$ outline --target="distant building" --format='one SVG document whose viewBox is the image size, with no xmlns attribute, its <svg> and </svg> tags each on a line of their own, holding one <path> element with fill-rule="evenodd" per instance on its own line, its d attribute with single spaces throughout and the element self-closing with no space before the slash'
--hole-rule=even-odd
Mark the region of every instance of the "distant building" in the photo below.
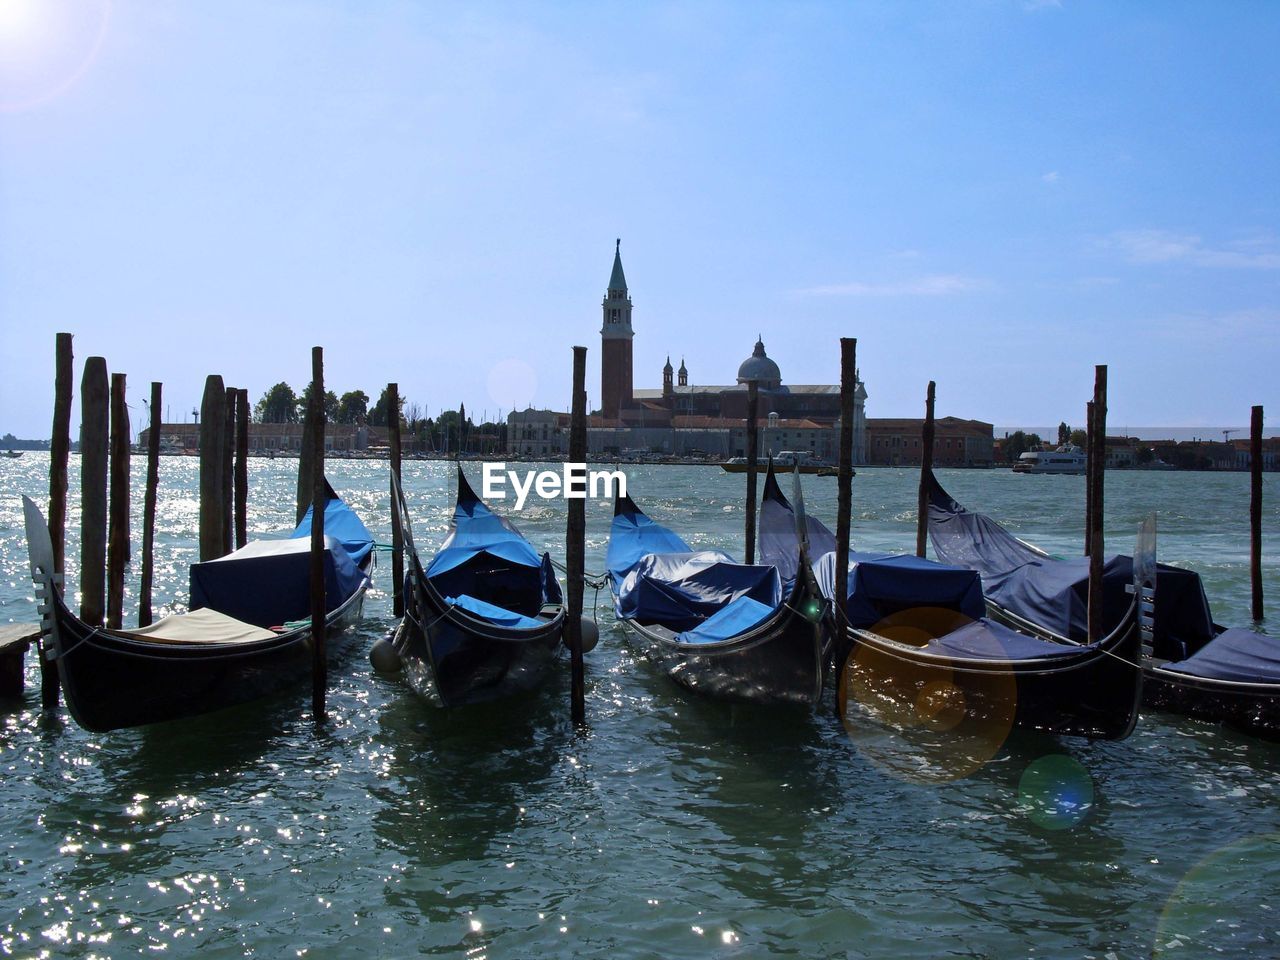
<svg viewBox="0 0 1280 960">
<path fill-rule="evenodd" d="M 248 426 L 248 449 L 250 454 L 296 453 L 301 450 L 304 429 L 301 423 L 278 424 L 250 422 Z M 380 435 L 385 435 L 385 430 L 381 431 L 361 425 L 330 423 L 325 426 L 325 451 L 330 452 L 348 452 L 364 451 L 371 445 L 376 445 Z M 199 448 L 200 425 L 195 423 L 168 423 L 161 425 L 161 448 L 168 452 L 196 452 Z M 144 448 L 149 444 L 150 426 L 141 430 L 138 443 Z"/>
<path fill-rule="evenodd" d="M 935 419 L 933 464 L 942 467 L 985 467 L 994 464 L 994 427 L 989 423 L 952 417 Z M 909 418 L 872 418 L 867 421 L 868 462 L 873 465 L 900 466 L 919 466 L 922 458 L 923 419 Z"/>
</svg>

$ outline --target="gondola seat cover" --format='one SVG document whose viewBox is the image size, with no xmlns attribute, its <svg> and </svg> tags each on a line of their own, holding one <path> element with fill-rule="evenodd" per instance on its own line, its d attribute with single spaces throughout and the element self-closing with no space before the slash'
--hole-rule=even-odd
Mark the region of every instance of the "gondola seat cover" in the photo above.
<svg viewBox="0 0 1280 960">
<path fill-rule="evenodd" d="M 255 541 L 219 559 L 190 565 L 191 610 L 208 607 L 241 621 L 261 627 L 278 626 L 310 616 L 310 537 Z M 366 575 L 353 561 L 341 542 L 326 534 L 324 566 L 326 589 L 326 611 L 331 612 L 356 593 L 366 581 Z"/>
<path fill-rule="evenodd" d="M 480 618 L 501 627 L 512 629 L 534 629 L 544 625 L 546 621 L 539 620 L 465 594 L 459 596 L 446 598 L 446 604 L 459 607 Z"/>
<path fill-rule="evenodd" d="M 898 555 L 851 551 L 845 591 L 846 612 L 851 627 L 868 628 L 893 613 L 919 607 L 941 607 L 957 611 L 976 620 L 986 615 L 981 579 L 976 571 L 946 565 L 911 555 Z M 836 555 L 828 553 L 818 559 L 814 569 L 819 588 L 826 597 L 835 598 Z"/>
<path fill-rule="evenodd" d="M 1045 640 L 1021 633 L 996 622 L 983 618 L 952 631 L 941 637 L 932 639 L 920 649 L 926 653 L 948 657 L 957 660 L 992 660 L 1025 661 L 1050 658 L 1067 658 L 1079 655 L 1082 650 L 1091 649 L 1097 645 L 1069 645 Z"/>
<path fill-rule="evenodd" d="M 1240 628 L 1229 628 L 1191 657 L 1180 662 L 1165 665 L 1164 669 L 1197 677 L 1248 683 L 1271 684 L 1280 683 L 1280 639 L 1259 634 Z"/>
<path fill-rule="evenodd" d="M 675 631 L 691 631 L 725 611 L 725 625 L 755 609 L 744 604 L 731 613 L 724 609 L 744 597 L 775 611 L 783 601 L 782 583 L 776 566 L 738 564 L 727 554 L 716 550 L 695 551 L 678 535 L 657 523 L 626 501 L 613 520 L 605 567 L 614 585 L 616 616 L 646 624 L 661 624 Z"/>
<path fill-rule="evenodd" d="M 775 612 L 774 608 L 743 594 L 697 626 L 678 635 L 676 640 L 689 644 L 705 644 L 721 642 L 734 638 L 756 627 L 765 621 Z"/>
</svg>

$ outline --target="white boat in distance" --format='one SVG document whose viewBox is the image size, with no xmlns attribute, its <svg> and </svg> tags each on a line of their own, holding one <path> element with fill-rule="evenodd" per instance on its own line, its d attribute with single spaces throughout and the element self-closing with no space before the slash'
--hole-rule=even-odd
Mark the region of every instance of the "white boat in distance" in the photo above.
<svg viewBox="0 0 1280 960">
<path fill-rule="evenodd" d="M 1064 444 L 1052 450 L 1041 449 L 1028 451 L 1021 454 L 1018 461 L 1012 468 L 1014 473 L 1044 474 L 1085 475 L 1088 458 L 1081 448 L 1073 444 Z"/>
</svg>

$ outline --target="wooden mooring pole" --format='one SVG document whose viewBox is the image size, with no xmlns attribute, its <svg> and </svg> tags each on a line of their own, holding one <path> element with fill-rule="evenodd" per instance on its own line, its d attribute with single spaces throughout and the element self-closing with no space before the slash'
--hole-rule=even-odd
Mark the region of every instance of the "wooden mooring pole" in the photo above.
<svg viewBox="0 0 1280 960">
<path fill-rule="evenodd" d="M 316 425 L 312 416 L 309 400 L 303 420 L 303 428 L 298 466 L 296 523 L 300 523 L 312 501 L 315 468 L 314 461 L 315 440 L 314 435 Z"/>
<path fill-rule="evenodd" d="M 223 469 L 226 394 L 221 376 L 209 375 L 206 381 L 201 407 L 201 420 L 199 433 L 200 457 L 199 557 L 201 562 L 213 560 L 225 555 Z"/>
<path fill-rule="evenodd" d="M 139 602 L 138 626 L 144 627 L 153 623 L 152 602 L 154 571 L 154 533 L 157 503 L 161 420 L 162 383 L 152 381 L 149 411 L 149 428 L 147 450 L 147 468 L 145 485 L 142 542 L 142 563 Z"/>
<path fill-rule="evenodd" d="M 1092 552 L 1091 548 L 1093 525 L 1093 488 L 1090 469 L 1095 431 L 1095 402 L 1091 400 L 1086 403 L 1086 440 L 1085 444 L 1086 464 L 1086 493 L 1085 516 L 1084 545 L 1084 556 L 1089 557 Z"/>
<path fill-rule="evenodd" d="M 130 493 L 130 426 L 126 400 L 126 376 L 118 373 L 111 376 L 110 411 L 109 517 L 107 567 L 107 608 L 106 625 L 116 630 L 122 626 L 125 566 L 130 562 L 129 527 Z"/>
<path fill-rule="evenodd" d="M 585 672 L 583 654 L 582 631 L 585 555 L 585 498 L 570 498 L 567 502 L 566 559 L 566 580 L 568 604 L 565 622 L 565 635 L 571 658 L 571 711 L 573 723 L 580 725 L 585 724 Z M 569 461 L 575 464 L 584 464 L 586 460 L 586 406 L 585 373 L 587 347 L 575 346 L 573 350 L 573 385 L 571 415 Z"/>
<path fill-rule="evenodd" d="M 73 362 L 73 341 L 71 333 L 58 333 L 56 337 L 55 372 L 55 399 L 51 438 L 49 524 L 53 546 L 55 570 L 59 575 L 65 571 L 65 532 L 68 486 L 68 468 L 70 444 L 70 420 L 74 377 Z M 42 656 L 40 660 L 41 672 L 41 706 L 46 710 L 55 710 L 59 700 L 59 684 L 56 664 Z"/>
<path fill-rule="evenodd" d="M 841 367 L 840 438 L 837 482 L 838 496 L 836 531 L 836 579 L 835 616 L 836 634 L 833 644 L 834 670 L 837 686 L 837 705 L 840 701 L 843 670 L 850 652 L 850 645 L 845 601 L 846 597 L 851 527 L 854 421 L 854 403 L 857 386 L 856 369 L 856 338 L 841 338 Z"/>
<path fill-rule="evenodd" d="M 247 388 L 237 390 L 236 405 L 236 458 L 234 480 L 235 548 L 239 549 L 247 544 L 247 519 L 249 406 Z"/>
<path fill-rule="evenodd" d="M 935 429 L 935 402 L 936 390 L 934 381 L 929 381 L 926 398 L 926 414 L 922 430 L 921 474 L 918 495 L 918 513 L 916 555 L 922 558 L 926 556 L 928 525 L 929 487 L 928 479 L 932 470 Z"/>
<path fill-rule="evenodd" d="M 312 510 L 310 574 L 313 670 L 312 710 L 315 722 L 322 723 L 326 716 L 327 661 L 326 656 L 326 598 L 324 560 L 324 516 L 327 499 L 324 471 L 325 416 L 324 403 L 323 349 L 313 346 L 311 395 L 307 417 L 310 424 L 311 454 Z"/>
<path fill-rule="evenodd" d="M 1252 600 L 1251 607 L 1252 619 L 1256 622 L 1264 620 L 1261 547 L 1262 501 L 1262 477 L 1263 457 L 1262 444 L 1263 422 L 1263 405 L 1252 406 L 1250 447 L 1251 457 L 1251 492 L 1250 515 L 1251 539 L 1250 559 L 1251 593 Z"/>
<path fill-rule="evenodd" d="M 92 626 L 103 626 L 106 563 L 109 394 L 108 377 L 105 358 L 91 357 L 86 360 L 82 382 L 81 455 L 81 560 L 80 581 L 81 598 L 80 619 Z"/>
<path fill-rule="evenodd" d="M 1106 452 L 1107 378 L 1107 365 L 1096 365 L 1095 370 L 1095 385 L 1090 449 L 1087 454 L 1087 463 L 1089 494 L 1088 501 L 1090 513 L 1088 612 L 1087 617 L 1089 642 L 1094 642 L 1101 639 L 1104 633 L 1103 576 L 1105 546 L 1104 535 L 1104 485 Z"/>
<path fill-rule="evenodd" d="M 391 512 L 392 582 L 393 616 L 399 618 L 404 616 L 404 602 L 403 587 L 404 571 L 403 538 L 401 526 L 399 499 L 396 492 L 402 482 L 402 441 L 400 429 L 398 383 L 389 383 L 387 387 L 390 460 L 390 469 L 392 477 L 390 502 Z"/>
<path fill-rule="evenodd" d="M 747 385 L 746 451 L 747 467 L 745 536 L 745 564 L 754 564 L 755 554 L 756 526 L 757 471 L 759 457 L 758 442 L 758 383 L 752 379 Z"/>
<path fill-rule="evenodd" d="M 225 391 L 224 410 L 225 414 L 221 463 L 222 469 L 222 516 L 223 554 L 229 554 L 234 548 L 234 454 L 236 447 L 237 410 L 239 390 L 233 387 L 227 387 Z"/>
</svg>

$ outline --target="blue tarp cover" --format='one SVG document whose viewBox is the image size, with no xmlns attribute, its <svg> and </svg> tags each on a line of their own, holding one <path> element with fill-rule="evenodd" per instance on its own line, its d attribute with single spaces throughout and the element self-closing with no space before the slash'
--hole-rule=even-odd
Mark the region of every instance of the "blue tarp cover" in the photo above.
<svg viewBox="0 0 1280 960">
<path fill-rule="evenodd" d="M 934 478 L 930 494 L 929 535 L 937 557 L 949 564 L 973 568 L 981 574 L 987 596 L 1007 609 L 1070 638 L 1080 641 L 1087 637 L 1088 559 L 1083 557 L 1065 559 L 1049 558 L 1018 540 L 988 516 L 968 511 L 944 491 Z M 1157 564 L 1154 653 L 1163 659 L 1179 660 L 1203 646 L 1215 633 L 1202 582 L 1196 573 L 1166 564 Z M 1118 555 L 1107 558 L 1104 565 L 1104 630 L 1114 629 L 1128 609 L 1133 597 L 1126 591 L 1133 578 L 1133 557 Z"/>
<path fill-rule="evenodd" d="M 341 499 L 334 498 L 327 502 L 324 512 L 324 532 L 326 537 L 332 537 L 339 541 L 356 565 L 360 565 L 373 549 L 373 537 L 355 512 Z M 294 538 L 310 537 L 313 507 L 308 507 L 307 512 L 291 536 Z"/>
<path fill-rule="evenodd" d="M 783 601 L 782 584 L 776 567 L 769 565 L 748 565 L 734 562 L 728 555 L 718 551 L 692 551 L 680 537 L 648 518 L 628 500 L 627 505 L 613 520 L 606 564 L 615 596 L 616 616 L 648 624 L 661 624 L 675 631 L 690 631 L 744 596 L 774 611 Z M 750 608 L 744 604 L 735 616 Z"/>
<path fill-rule="evenodd" d="M 975 571 L 945 565 L 911 555 L 899 555 L 851 552 L 846 582 L 846 609 L 851 627 L 868 628 L 892 613 L 916 607 L 941 607 L 957 611 L 976 620 L 985 615 L 985 605 L 980 578 Z M 835 553 L 829 553 L 818 559 L 814 571 L 820 590 L 830 599 L 835 599 Z"/>
<path fill-rule="evenodd" d="M 1253 683 L 1280 683 L 1280 640 L 1239 628 L 1229 628 L 1194 655 L 1183 661 L 1166 665 L 1165 669 L 1199 677 Z"/>
<path fill-rule="evenodd" d="M 542 626 L 545 622 L 464 594 L 457 597 L 447 597 L 445 602 L 452 606 L 458 606 L 483 619 L 500 626 L 508 628 L 529 629 Z"/>
<path fill-rule="evenodd" d="M 1079 653 L 1083 647 L 1051 642 L 1023 634 L 987 619 L 983 618 L 930 641 L 921 650 L 928 653 L 947 656 L 956 659 L 981 659 L 1019 661 L 1072 656 Z"/>
<path fill-rule="evenodd" d="M 255 541 L 219 559 L 190 565 L 190 609 L 207 607 L 245 622 L 262 627 L 278 626 L 310 617 L 310 539 L 292 539 Z M 356 565 L 338 540 L 325 535 L 326 609 L 331 612 L 356 592 L 366 580 L 366 576 Z"/>
<path fill-rule="evenodd" d="M 776 609 L 744 595 L 739 597 L 693 629 L 680 633 L 677 638 L 681 642 L 692 644 L 721 642 L 752 629 L 770 617 Z"/>
<path fill-rule="evenodd" d="M 546 603 L 561 603 L 562 595 L 548 555 L 540 556 L 510 521 L 492 512 L 475 494 L 460 473 L 458 495 L 449 536 L 427 567 L 425 574 L 441 597 L 469 597 L 530 620 Z"/>
</svg>

